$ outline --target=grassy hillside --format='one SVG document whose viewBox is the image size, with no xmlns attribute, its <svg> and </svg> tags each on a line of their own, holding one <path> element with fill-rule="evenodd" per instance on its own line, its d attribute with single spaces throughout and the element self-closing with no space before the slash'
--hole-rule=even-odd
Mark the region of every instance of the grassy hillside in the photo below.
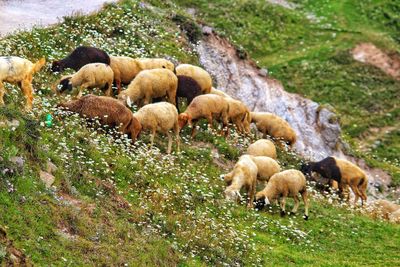
<svg viewBox="0 0 400 267">
<path fill-rule="evenodd" d="M 362 1 L 345 0 L 341 1 L 330 0 L 316 1 L 299 0 L 290 2 L 296 4 L 296 8 L 292 10 L 263 1 L 255 0 L 182 1 L 178 0 L 163 2 L 152 0 L 154 4 L 179 9 L 194 8 L 197 21 L 214 26 L 217 32 L 228 37 L 239 46 L 243 47 L 261 66 L 268 68 L 270 75 L 282 81 L 287 91 L 301 94 L 322 104 L 331 105 L 339 115 L 343 131 L 343 138 L 352 144 L 352 154 L 366 159 L 369 164 L 389 171 L 393 178 L 393 185 L 400 185 L 400 163 L 398 157 L 400 150 L 398 137 L 400 113 L 399 103 L 400 93 L 400 83 L 376 68 L 359 63 L 352 59 L 349 51 L 361 42 L 371 42 L 387 52 L 400 51 L 400 44 L 398 33 L 400 22 L 398 14 L 400 4 L 395 1 L 376 0 Z M 379 136 L 375 136 L 375 131 L 378 127 Z M 359 151 L 361 145 L 364 149 Z"/>
<path fill-rule="evenodd" d="M 224 202 L 222 195 L 224 185 L 220 177 L 237 158 L 250 141 L 241 137 L 226 139 L 205 131 L 197 136 L 195 140 L 190 140 L 187 129 L 182 134 L 182 153 L 165 155 L 165 138 L 157 138 L 156 148 L 149 149 L 146 144 L 146 136 L 132 147 L 127 139 L 117 139 L 85 125 L 77 116 L 67 117 L 60 114 L 53 107 L 59 100 L 51 93 L 51 86 L 58 77 L 44 70 L 35 77 L 36 98 L 33 112 L 26 114 L 22 112 L 23 98 L 17 87 L 9 85 L 5 98 L 6 106 L 0 108 L 0 122 L 17 120 L 18 124 L 0 127 L 0 231 L 6 231 L 8 239 L 0 237 L 0 263 L 5 264 L 9 259 L 6 242 L 12 239 L 14 248 L 20 250 L 36 265 L 80 266 L 87 265 L 173 266 L 238 265 L 317 265 L 334 266 L 379 265 L 392 266 L 399 265 L 400 226 L 373 219 L 337 203 L 334 198 L 325 198 L 312 190 L 310 218 L 308 222 L 302 219 L 303 205 L 298 215 L 281 218 L 276 208 L 259 212 L 246 209 L 244 204 L 236 205 Z M 0 54 L 22 56 L 34 60 L 44 55 L 50 60 L 62 57 L 79 44 L 95 45 L 112 54 L 135 56 L 168 56 L 181 62 L 197 63 L 197 58 L 177 26 L 169 19 L 172 8 L 163 5 L 160 9 L 149 8 L 135 1 L 123 1 L 117 5 L 109 5 L 99 13 L 91 16 L 67 18 L 62 24 L 46 29 L 36 29 L 0 40 Z M 55 181 L 52 187 L 46 188 L 39 177 L 40 170 L 46 170 L 49 161 L 58 167 L 54 172 Z M 301 159 L 291 152 L 279 151 L 279 160 L 284 168 L 298 168 Z M 54 116 L 53 126 L 49 128 L 42 123 L 49 112 Z M 21 157 L 25 163 L 13 163 L 13 157 Z"/>
</svg>

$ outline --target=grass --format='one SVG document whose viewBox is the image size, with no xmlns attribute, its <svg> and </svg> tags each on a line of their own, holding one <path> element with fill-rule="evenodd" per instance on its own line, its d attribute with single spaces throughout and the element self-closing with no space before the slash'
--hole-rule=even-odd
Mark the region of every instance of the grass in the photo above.
<svg viewBox="0 0 400 267">
<path fill-rule="evenodd" d="M 357 151 L 362 146 L 368 146 L 368 153 L 354 153 L 363 158 L 372 166 L 384 168 L 393 177 L 392 186 L 400 185 L 400 165 L 393 155 L 400 154 L 397 144 L 400 140 L 396 134 L 385 140 L 385 147 L 391 148 L 378 151 L 364 138 L 372 134 L 371 128 L 385 128 L 394 126 L 400 117 L 398 102 L 400 83 L 383 73 L 379 69 L 356 62 L 351 57 L 350 50 L 361 42 L 371 42 L 385 51 L 400 51 L 400 46 L 398 37 L 399 21 L 398 12 L 400 5 L 392 1 L 379 0 L 357 1 L 345 0 L 341 1 L 327 0 L 319 1 L 295 0 L 296 8 L 292 10 L 263 1 L 252 0 L 242 1 L 185 1 L 175 0 L 163 5 L 179 8 L 195 8 L 197 21 L 214 26 L 218 33 L 227 37 L 238 46 L 247 51 L 251 57 L 257 61 L 259 65 L 268 69 L 271 76 L 282 81 L 286 90 L 294 93 L 298 93 L 323 105 L 330 105 L 337 112 L 343 131 L 343 139 L 350 139 L 352 150 Z M 154 0 L 154 4 L 161 5 Z"/>
<path fill-rule="evenodd" d="M 5 228 L 15 247 L 24 252 L 35 265 L 57 265 L 68 266 L 101 265 L 166 266 L 245 265 L 269 266 L 306 265 L 348 266 L 363 265 L 399 265 L 399 226 L 371 218 L 336 202 L 334 197 L 325 198 L 310 187 L 312 201 L 309 221 L 305 222 L 301 217 L 302 205 L 298 215 L 281 218 L 276 207 L 261 212 L 246 209 L 244 203 L 237 205 L 225 202 L 222 193 L 224 185 L 220 177 L 247 146 L 251 140 L 242 137 L 226 139 L 202 129 L 194 141 L 189 139 L 189 128 L 182 133 L 182 154 L 165 155 L 165 137 L 156 138 L 156 148 L 150 149 L 142 140 L 133 146 L 124 138 L 118 139 L 87 126 L 78 116 L 61 116 L 53 106 L 61 100 L 51 94 L 51 86 L 58 77 L 44 70 L 35 76 L 36 99 L 33 111 L 28 114 L 22 113 L 23 99 L 19 90 L 14 86 L 7 85 L 6 106 L 0 108 L 0 121 L 18 120 L 20 126 L 0 128 L 0 226 Z M 68 17 L 62 24 L 46 29 L 35 29 L 30 32 L 23 32 L 0 40 L 0 54 L 15 54 L 35 60 L 43 55 L 50 60 L 64 56 L 75 46 L 81 44 L 96 45 L 111 53 L 133 56 L 169 56 L 182 62 L 195 63 L 199 60 L 182 33 L 168 15 L 171 10 L 168 5 L 156 10 L 144 7 L 134 0 L 106 6 L 100 13 L 85 17 Z M 47 189 L 39 179 L 39 170 L 45 170 L 49 160 L 57 166 L 54 185 Z M 277 155 L 283 168 L 297 168 L 302 161 L 294 152 L 280 150 Z M 53 114 L 54 120 L 53 126 L 49 128 L 43 124 L 47 113 Z M 0 262 L 6 262 L 5 244 L 0 241 Z M 15 157 L 22 157 L 25 162 L 22 167 L 10 161 Z"/>
</svg>

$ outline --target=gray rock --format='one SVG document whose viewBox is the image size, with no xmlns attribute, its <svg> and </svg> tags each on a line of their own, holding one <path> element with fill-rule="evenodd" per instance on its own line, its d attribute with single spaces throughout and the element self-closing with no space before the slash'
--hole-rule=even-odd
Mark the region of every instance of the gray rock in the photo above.
<svg viewBox="0 0 400 267">
<path fill-rule="evenodd" d="M 20 168 L 23 168 L 24 166 L 25 161 L 24 160 L 22 157 L 15 157 L 17 156 L 13 157 L 10 158 L 10 162 L 11 162 L 15 164 Z"/>
<path fill-rule="evenodd" d="M 47 172 L 52 173 L 56 172 L 58 168 L 57 166 L 50 161 L 48 161 L 46 165 L 46 168 Z"/>
<path fill-rule="evenodd" d="M 208 26 L 204 26 L 203 28 L 202 26 L 202 33 L 205 35 L 211 35 L 213 32 L 213 28 Z"/>
<path fill-rule="evenodd" d="M 45 184 L 46 188 L 50 188 L 54 182 L 55 181 L 55 177 L 51 174 L 47 172 L 41 171 L 40 172 L 40 178 L 43 182 Z"/>
</svg>

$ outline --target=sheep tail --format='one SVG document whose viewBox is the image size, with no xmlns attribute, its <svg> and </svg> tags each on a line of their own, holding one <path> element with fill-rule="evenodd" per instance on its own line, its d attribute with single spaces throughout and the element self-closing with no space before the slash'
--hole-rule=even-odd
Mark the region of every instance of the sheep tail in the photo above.
<svg viewBox="0 0 400 267">
<path fill-rule="evenodd" d="M 32 69 L 31 73 L 33 74 L 37 72 L 44 66 L 46 62 L 45 58 L 41 58 L 40 60 L 35 63 Z"/>
</svg>

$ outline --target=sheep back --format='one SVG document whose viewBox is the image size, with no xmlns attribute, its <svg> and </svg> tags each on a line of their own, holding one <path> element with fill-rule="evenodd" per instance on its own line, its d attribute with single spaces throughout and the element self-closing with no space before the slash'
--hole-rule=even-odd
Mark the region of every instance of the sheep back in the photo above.
<svg viewBox="0 0 400 267">
<path fill-rule="evenodd" d="M 265 139 L 260 139 L 248 146 L 246 153 L 253 156 L 266 156 L 275 159 L 277 158 L 276 148 L 274 144 L 274 143 L 269 140 Z"/>
<path fill-rule="evenodd" d="M 177 110 L 175 106 L 169 103 L 165 102 L 161 102 L 159 103 L 149 104 L 143 107 L 137 111 L 134 115 L 139 121 L 144 129 L 155 129 L 160 132 L 166 132 L 172 129 L 177 126 L 178 120 L 178 114 Z"/>
<path fill-rule="evenodd" d="M 199 84 L 192 78 L 188 76 L 181 75 L 177 75 L 178 81 L 178 85 L 176 97 L 183 97 L 187 99 L 187 105 L 189 105 L 195 97 L 200 95 L 201 93 L 201 88 Z"/>
<path fill-rule="evenodd" d="M 272 187 L 276 193 L 275 198 L 281 194 L 293 197 L 293 196 L 297 196 L 298 193 L 306 190 L 306 179 L 302 172 L 292 169 L 290 170 L 286 170 L 275 174 L 270 178 L 268 183 L 266 187 Z"/>
<path fill-rule="evenodd" d="M 251 157 L 253 161 L 257 166 L 258 171 L 258 175 L 257 176 L 260 181 L 267 181 L 271 178 L 270 177 L 279 172 L 280 172 L 281 169 L 278 163 L 273 159 L 269 157 L 263 156 L 253 156 Z"/>
<path fill-rule="evenodd" d="M 142 59 L 137 59 L 137 60 L 141 69 L 141 70 L 156 69 L 166 69 L 170 70 L 174 72 L 175 67 L 173 63 L 170 61 L 166 59 L 160 58 L 140 58 Z"/>
<path fill-rule="evenodd" d="M 353 179 L 357 182 L 356 186 L 358 186 L 362 184 L 367 184 L 368 180 L 366 175 L 363 170 L 362 171 L 359 167 L 352 163 L 346 160 L 337 158 L 336 157 L 332 157 L 335 161 L 337 167 L 339 168 L 340 172 L 340 180 L 337 182 L 343 182 L 349 184 L 353 183 Z"/>
<path fill-rule="evenodd" d="M 138 61 L 132 58 L 123 56 L 111 56 L 110 59 L 110 66 L 112 69 L 114 73 L 115 79 L 120 81 L 125 84 L 129 84 L 141 70 L 141 69 L 140 65 Z"/>
<path fill-rule="evenodd" d="M 110 63 L 110 58 L 108 54 L 104 51 L 100 49 L 93 47 L 84 46 L 80 46 L 73 51 L 65 58 L 59 61 L 54 61 L 52 64 L 51 70 L 54 72 L 62 71 L 67 68 L 73 69 L 77 71 L 82 67 L 87 64 L 96 62 L 103 63 L 109 65 Z"/>
<path fill-rule="evenodd" d="M 223 114 L 228 114 L 229 108 L 228 102 L 222 97 L 217 95 L 210 94 L 206 94 L 195 97 L 184 113 L 189 114 L 193 120 L 206 117 L 206 116 L 211 115 L 217 117 Z"/>
<path fill-rule="evenodd" d="M 210 93 L 212 86 L 212 79 L 210 74 L 206 71 L 200 67 L 195 66 L 188 64 L 181 64 L 176 67 L 176 74 L 178 75 L 182 75 L 192 77 L 200 86 L 203 94 L 207 94 Z"/>
</svg>

